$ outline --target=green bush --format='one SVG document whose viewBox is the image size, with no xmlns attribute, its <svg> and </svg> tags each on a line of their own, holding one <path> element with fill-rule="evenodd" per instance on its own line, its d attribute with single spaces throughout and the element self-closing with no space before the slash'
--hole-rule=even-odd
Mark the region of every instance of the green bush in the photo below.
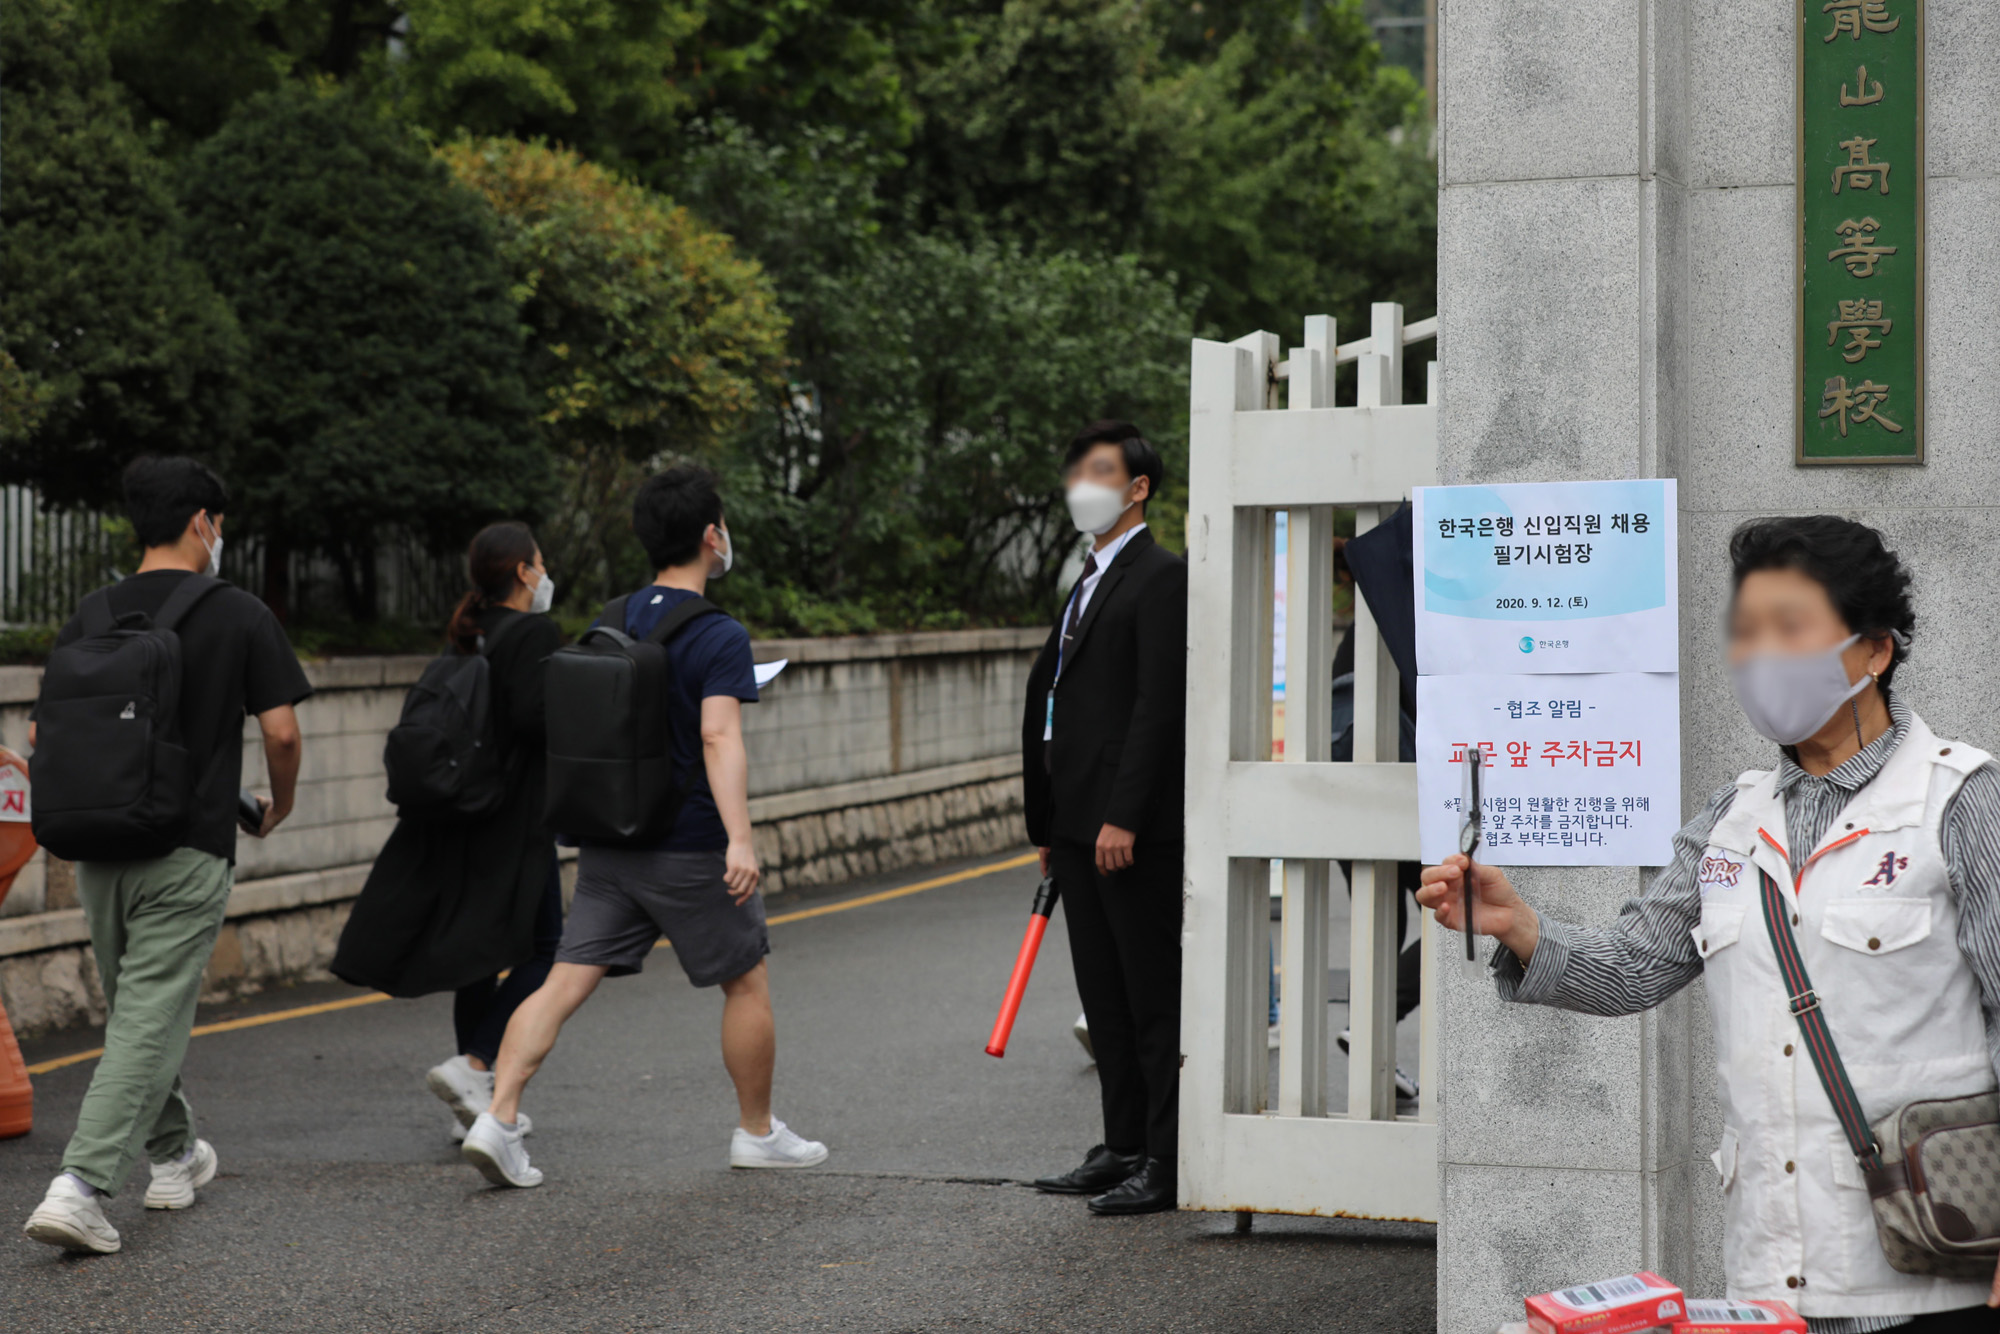
<svg viewBox="0 0 2000 1334">
<path fill-rule="evenodd" d="M 0 148 L 7 178 L 0 194 L 0 480 L 35 484 L 44 499 L 55 504 L 102 504 L 116 496 L 119 469 L 139 452 L 212 452 L 229 447 L 243 421 L 237 374 L 244 349 L 230 310 L 182 245 L 180 221 L 165 171 L 141 143 L 103 51 L 66 0 L 8 0 L 0 6 L 0 67 L 6 70 Z"/>
<path fill-rule="evenodd" d="M 480 525 L 498 518 L 534 518 L 547 502 L 553 482 L 549 456 L 535 432 L 521 370 L 522 332 L 507 270 L 495 250 L 495 223 L 478 196 L 458 185 L 406 127 L 375 115 L 353 98 L 296 87 L 250 100 L 195 153 L 182 183 L 193 251 L 233 305 L 250 344 L 249 437 L 230 462 L 237 522 L 265 540 L 267 598 L 292 550 L 323 550 L 339 569 L 349 617 L 364 622 L 377 615 L 375 544 L 383 530 L 423 533 L 440 552 L 458 549 Z"/>
</svg>

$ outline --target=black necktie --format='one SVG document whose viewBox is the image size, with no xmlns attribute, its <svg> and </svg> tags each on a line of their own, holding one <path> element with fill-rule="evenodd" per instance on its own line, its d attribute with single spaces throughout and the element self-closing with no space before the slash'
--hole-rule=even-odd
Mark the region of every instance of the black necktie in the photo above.
<svg viewBox="0 0 2000 1334">
<path fill-rule="evenodd" d="M 1087 554 L 1083 572 L 1072 598 L 1062 637 L 1062 653 L 1066 657 L 1073 644 L 1083 607 L 1083 588 L 1098 570 L 1094 552 Z"/>
<path fill-rule="evenodd" d="M 1087 554 L 1083 573 L 1072 595 L 1061 638 L 1058 668 L 1058 678 L 1068 655 L 1072 650 L 1082 609 L 1084 585 L 1096 574 L 1098 568 L 1094 552 Z M 1052 741 L 1044 741 L 1044 772 L 1052 770 Z M 1053 708 L 1052 699 L 1048 707 Z"/>
</svg>

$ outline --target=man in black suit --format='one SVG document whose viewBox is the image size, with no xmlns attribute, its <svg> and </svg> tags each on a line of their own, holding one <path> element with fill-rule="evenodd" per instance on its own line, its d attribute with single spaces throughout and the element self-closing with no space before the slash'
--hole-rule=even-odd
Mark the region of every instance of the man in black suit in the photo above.
<svg viewBox="0 0 2000 1334">
<path fill-rule="evenodd" d="M 1130 423 L 1100 420 L 1081 431 L 1066 451 L 1064 475 L 1072 520 L 1093 542 L 1084 570 L 1029 677 L 1022 735 L 1027 831 L 1058 886 L 1101 1087 L 1105 1138 L 1076 1169 L 1035 1183 L 1046 1192 L 1089 1195 L 1093 1214 L 1136 1214 L 1176 1208 L 1188 576 L 1184 561 L 1158 545 L 1145 525 L 1145 506 L 1164 480 L 1160 456 Z"/>
</svg>

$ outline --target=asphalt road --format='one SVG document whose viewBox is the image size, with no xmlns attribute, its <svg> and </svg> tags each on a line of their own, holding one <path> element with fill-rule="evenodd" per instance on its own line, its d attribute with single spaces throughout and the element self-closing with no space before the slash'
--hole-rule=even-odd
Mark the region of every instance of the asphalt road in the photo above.
<svg viewBox="0 0 2000 1334">
<path fill-rule="evenodd" d="M 422 1087 L 425 1068 L 451 1053 L 450 997 L 374 1004 L 195 1038 L 184 1074 L 222 1172 L 190 1211 L 143 1211 L 144 1165 L 109 1211 L 126 1244 L 118 1256 L 66 1258 L 16 1232 L 51 1177 L 92 1066 L 86 1062 L 36 1077 L 37 1131 L 0 1148 L 0 1330 L 513 1331 L 1343 1330 L 1344 1334 L 1415 1334 L 1434 1329 L 1434 1237 L 1428 1227 L 1265 1216 L 1243 1237 L 1230 1215 L 1174 1214 L 1109 1221 L 1023 1187 L 1029 1177 L 1071 1165 L 1096 1138 L 1096 1077 L 1068 1031 L 1078 1008 L 1058 913 L 1006 1060 L 981 1051 L 1034 888 L 1029 867 L 772 927 L 779 1028 L 777 1114 L 833 1150 L 826 1167 L 793 1173 L 731 1173 L 725 1161 L 735 1104 L 717 1052 L 718 995 L 692 991 L 666 949 L 637 977 L 609 982 L 572 1023 L 523 1104 L 538 1123 L 529 1147 L 548 1182 L 529 1192 L 490 1189 L 448 1142 L 449 1113 Z M 328 984 L 287 989 L 202 1013 L 201 1023 L 356 996 Z M 820 906 L 973 865 L 965 863 L 855 883 L 805 901 L 789 895 L 773 913 Z M 29 1043 L 30 1064 L 96 1045 L 97 1034 L 76 1031 Z"/>
</svg>

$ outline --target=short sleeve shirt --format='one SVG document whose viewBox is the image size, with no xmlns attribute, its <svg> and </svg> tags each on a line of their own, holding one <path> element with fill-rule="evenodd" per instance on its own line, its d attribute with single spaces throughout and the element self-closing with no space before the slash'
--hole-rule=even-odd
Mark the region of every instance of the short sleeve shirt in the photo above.
<svg viewBox="0 0 2000 1334">
<path fill-rule="evenodd" d="M 715 851 L 727 848 L 728 838 L 708 782 L 701 740 L 701 701 L 709 697 L 731 697 L 747 703 L 758 701 L 749 633 L 743 625 L 725 614 L 705 615 L 686 625 L 666 646 L 673 673 L 673 695 L 669 702 L 673 756 L 677 774 L 686 787 L 686 797 L 671 834 L 653 846 L 662 851 Z M 689 591 L 652 585 L 633 593 L 626 603 L 625 631 L 636 639 L 651 633 L 672 608 L 697 595 Z"/>
<path fill-rule="evenodd" d="M 235 863 L 237 795 L 241 785 L 245 717 L 302 701 L 313 692 L 279 622 L 260 599 L 227 583 L 205 596 L 177 626 L 183 654 L 179 721 L 194 773 L 198 775 L 199 808 L 181 844 Z M 113 616 L 141 613 L 156 617 L 175 588 L 191 574 L 178 570 L 160 570 L 130 575 L 108 589 Z M 81 620 L 73 616 L 57 635 L 58 648 L 81 637 Z"/>
</svg>

